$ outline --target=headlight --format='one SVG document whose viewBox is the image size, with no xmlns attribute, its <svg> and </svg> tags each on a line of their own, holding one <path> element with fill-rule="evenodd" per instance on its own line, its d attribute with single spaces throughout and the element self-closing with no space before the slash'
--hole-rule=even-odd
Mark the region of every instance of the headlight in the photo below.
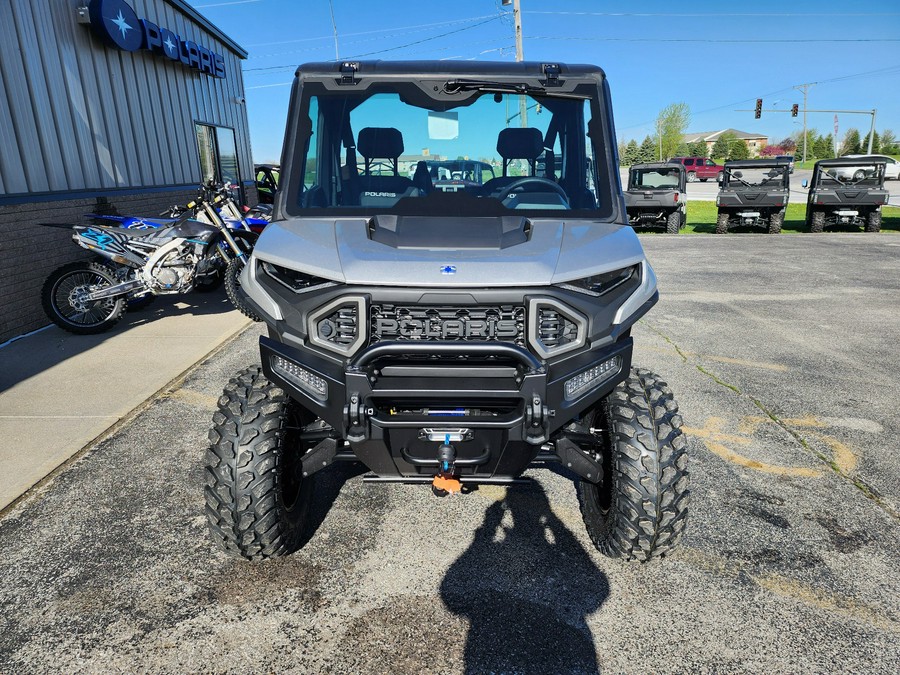
<svg viewBox="0 0 900 675">
<path fill-rule="evenodd" d="M 579 374 L 565 382 L 565 396 L 567 400 L 573 400 L 590 390 L 595 388 L 615 375 L 621 370 L 622 362 L 622 356 L 616 356 Z"/>
<path fill-rule="evenodd" d="M 640 279 L 640 264 L 629 267 L 560 284 L 561 287 L 595 296 L 602 296 L 634 278 Z"/>
<path fill-rule="evenodd" d="M 273 355 L 271 359 L 271 366 L 273 371 L 309 394 L 314 398 L 321 401 L 326 401 L 328 397 L 328 385 L 325 379 L 278 355 Z"/>
<path fill-rule="evenodd" d="M 361 297 L 341 297 L 327 304 L 310 314 L 308 320 L 308 336 L 311 343 L 327 350 L 348 356 L 356 352 L 366 339 L 365 316 L 365 299 Z"/>
<path fill-rule="evenodd" d="M 336 285 L 336 283 L 281 266 L 270 263 L 262 260 L 259 264 L 262 269 L 268 276 L 295 293 L 299 293 L 324 287 Z"/>
</svg>

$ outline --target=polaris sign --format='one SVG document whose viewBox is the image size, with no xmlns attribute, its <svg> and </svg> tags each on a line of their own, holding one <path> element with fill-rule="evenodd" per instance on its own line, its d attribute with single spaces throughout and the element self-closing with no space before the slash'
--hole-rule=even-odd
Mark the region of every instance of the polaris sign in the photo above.
<svg viewBox="0 0 900 675">
<path fill-rule="evenodd" d="M 140 19 L 132 7 L 122 0 L 91 0 L 89 7 L 89 15 L 92 28 L 97 35 L 109 45 L 129 52 L 144 49 L 163 54 L 173 61 L 179 61 L 183 64 L 213 77 L 226 78 L 224 57 L 189 40 L 183 40 L 180 36 L 168 29 L 157 25 L 145 19 Z"/>
</svg>

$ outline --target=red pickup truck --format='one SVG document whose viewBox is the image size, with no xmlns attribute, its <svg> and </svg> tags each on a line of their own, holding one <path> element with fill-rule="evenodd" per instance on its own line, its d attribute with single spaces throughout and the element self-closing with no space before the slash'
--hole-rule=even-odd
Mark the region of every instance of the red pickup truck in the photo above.
<svg viewBox="0 0 900 675">
<path fill-rule="evenodd" d="M 671 163 L 678 163 L 683 165 L 685 169 L 688 182 L 694 182 L 698 180 L 705 182 L 711 178 L 721 182 L 723 175 L 724 166 L 718 165 L 710 159 L 699 157 L 675 157 L 669 160 Z"/>
</svg>

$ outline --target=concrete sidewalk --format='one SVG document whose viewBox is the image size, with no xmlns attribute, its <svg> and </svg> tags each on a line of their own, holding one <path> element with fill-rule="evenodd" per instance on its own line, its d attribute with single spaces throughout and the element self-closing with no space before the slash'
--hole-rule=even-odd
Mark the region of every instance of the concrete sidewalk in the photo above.
<svg viewBox="0 0 900 675">
<path fill-rule="evenodd" d="M 0 480 L 0 509 L 5 508 L 64 462 L 90 444 L 174 379 L 252 323 L 232 307 L 222 291 L 209 294 L 192 293 L 186 296 L 158 297 L 150 307 L 127 314 L 113 330 L 99 335 L 77 336 L 52 326 L 0 348 Z"/>
</svg>

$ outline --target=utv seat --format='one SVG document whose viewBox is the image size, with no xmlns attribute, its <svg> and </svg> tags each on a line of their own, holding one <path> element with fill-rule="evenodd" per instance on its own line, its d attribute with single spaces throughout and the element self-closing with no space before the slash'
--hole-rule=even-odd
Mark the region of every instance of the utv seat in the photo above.
<svg viewBox="0 0 900 675">
<path fill-rule="evenodd" d="M 526 159 L 529 163 L 531 176 L 535 174 L 536 161 L 543 151 L 543 137 L 540 131 L 534 128 L 508 128 L 502 130 L 498 136 L 497 145 L 497 151 L 503 159 L 502 176 L 493 178 L 484 183 L 482 189 L 483 195 L 490 195 L 513 183 L 521 178 L 507 175 L 510 161 L 514 159 Z"/>
<path fill-rule="evenodd" d="M 401 132 L 395 128 L 385 128 L 367 127 L 360 130 L 356 148 L 364 159 L 364 170 L 356 182 L 357 195 L 355 201 L 359 206 L 390 207 L 404 197 L 419 196 L 421 192 L 409 178 L 399 175 L 398 168 L 398 158 L 403 153 L 404 147 Z M 386 160 L 390 163 L 392 174 L 385 175 L 373 173 L 375 159 Z"/>
</svg>

